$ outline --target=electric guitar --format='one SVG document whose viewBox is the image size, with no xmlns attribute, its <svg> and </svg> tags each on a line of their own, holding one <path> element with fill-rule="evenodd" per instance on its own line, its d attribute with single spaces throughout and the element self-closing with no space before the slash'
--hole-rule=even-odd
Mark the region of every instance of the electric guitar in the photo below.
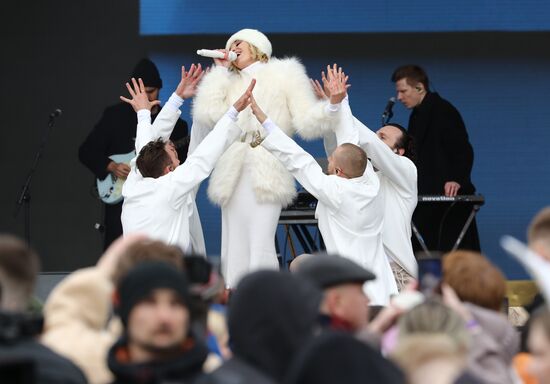
<svg viewBox="0 0 550 384">
<path fill-rule="evenodd" d="M 122 187 L 127 178 L 118 178 L 110 172 L 104 180 L 96 179 L 96 184 L 99 197 L 105 204 L 117 204 L 123 199 L 122 192 Z M 136 156 L 135 150 L 125 154 L 117 154 L 109 156 L 110 159 L 117 163 L 124 163 L 129 165 L 131 160 Z"/>
</svg>

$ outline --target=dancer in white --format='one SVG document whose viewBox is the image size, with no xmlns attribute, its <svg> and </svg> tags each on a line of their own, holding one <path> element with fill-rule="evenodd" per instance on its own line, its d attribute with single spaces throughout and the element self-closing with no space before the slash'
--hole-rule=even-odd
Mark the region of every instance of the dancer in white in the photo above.
<svg viewBox="0 0 550 384">
<path fill-rule="evenodd" d="M 228 288 L 234 288 L 240 277 L 251 271 L 264 268 L 277 269 L 278 265 L 274 243 L 274 239 L 281 208 L 289 204 L 295 195 L 295 181 L 275 157 L 259 145 L 267 133 L 248 109 L 242 113 L 237 123 L 241 129 L 241 140 L 233 144 L 223 155 L 217 163 L 209 182 L 208 194 L 211 200 L 222 207 L 222 240 L 221 245 L 222 271 Z M 291 135 L 296 132 L 306 138 L 316 134 L 319 127 L 329 128 L 334 119 L 326 109 L 327 102 L 318 101 L 311 88 L 304 68 L 296 58 L 279 59 L 272 57 L 272 46 L 267 37 L 257 30 L 243 29 L 230 37 L 223 52 L 232 51 L 238 56 L 234 62 L 215 58 L 216 65 L 204 78 L 198 89 L 192 110 L 193 124 L 191 135 L 190 154 L 227 109 L 233 99 L 243 91 L 253 77 L 257 82 L 254 95 L 286 135 Z"/>
<path fill-rule="evenodd" d="M 272 153 L 292 174 L 302 186 L 319 200 L 315 214 L 328 252 L 338 254 L 354 261 L 375 274 L 377 278 L 364 288 L 373 305 L 388 305 L 391 294 L 397 294 L 397 286 L 382 244 L 382 231 L 384 210 L 383 199 L 379 196 L 380 182 L 365 152 L 358 146 L 348 143 L 338 146 L 329 158 L 328 171 L 330 175 L 325 175 L 315 159 L 300 147 L 274 124 L 261 109 L 251 96 L 251 107 L 258 120 L 269 133 L 261 145 Z M 332 94 L 331 103 L 342 99 L 345 95 L 345 83 L 339 100 Z"/>
<path fill-rule="evenodd" d="M 195 201 L 196 188 L 209 175 L 217 160 L 226 149 L 238 136 L 240 132 L 239 128 L 235 123 L 239 114 L 248 104 L 255 81 L 251 82 L 245 92 L 222 116 L 211 132 L 180 167 L 176 150 L 168 139 L 180 113 L 179 108 L 185 98 L 192 97 L 203 74 L 201 67 L 192 65 L 188 73 L 182 67 L 182 80 L 152 125 L 150 117 L 150 107 L 159 101 L 149 102 L 141 78 L 138 83 L 132 78 L 134 88 L 127 86 L 132 99 L 121 97 L 122 100 L 131 104 L 138 115 L 138 123 L 136 141 L 136 151 L 138 155 L 131 163 L 131 171 L 123 187 L 124 203 L 121 217 L 124 234 L 135 233 L 144 233 L 155 239 L 178 245 L 186 252 L 205 254 L 205 246 Z"/>
<path fill-rule="evenodd" d="M 411 225 L 412 215 L 417 203 L 417 172 L 416 167 L 410 157 L 414 157 L 411 140 L 404 128 L 396 124 L 389 124 L 382 127 L 375 133 L 353 116 L 349 103 L 348 96 L 342 102 L 339 123 L 334 127 L 334 131 L 336 140 L 331 140 L 330 136 L 325 136 L 325 146 L 327 153 L 331 153 L 335 145 L 350 143 L 358 145 L 365 150 L 372 162 L 380 179 L 380 194 L 384 199 L 384 226 L 382 232 L 383 242 L 385 251 L 390 260 L 391 264 L 399 289 L 403 287 L 410 278 L 417 276 L 417 264 L 413 251 L 411 241 Z M 323 87 L 317 82 L 312 83 L 319 98 L 325 99 L 330 97 L 331 88 L 329 84 L 329 80 L 345 82 L 346 77 L 342 70 L 335 65 L 333 68 L 327 67 L 328 78 L 322 75 Z"/>
</svg>

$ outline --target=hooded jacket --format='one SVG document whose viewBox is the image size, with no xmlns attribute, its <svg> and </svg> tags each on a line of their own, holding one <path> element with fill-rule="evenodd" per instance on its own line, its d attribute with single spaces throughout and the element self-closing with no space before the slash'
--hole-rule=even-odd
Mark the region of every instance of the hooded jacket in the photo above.
<svg viewBox="0 0 550 384">
<path fill-rule="evenodd" d="M 291 361 L 298 351 L 312 335 L 316 325 L 321 294 L 321 290 L 308 281 L 302 280 L 288 273 L 264 270 L 244 276 L 230 300 L 228 314 L 228 325 L 230 337 L 230 344 L 234 357 L 211 374 L 205 383 L 219 383 L 231 376 L 233 383 L 262 383 L 281 382 L 286 373 Z"/>
</svg>

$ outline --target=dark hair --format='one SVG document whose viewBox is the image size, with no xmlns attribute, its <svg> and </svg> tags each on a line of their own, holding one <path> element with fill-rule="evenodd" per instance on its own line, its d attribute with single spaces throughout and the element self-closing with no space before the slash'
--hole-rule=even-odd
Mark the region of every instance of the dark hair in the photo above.
<svg viewBox="0 0 550 384">
<path fill-rule="evenodd" d="M 12 235 L 2 234 L 0 237 L 0 271 L 2 276 L 4 276 L 4 281 L 0 280 L 0 285 L 5 294 L 8 289 L 19 288 L 23 289 L 28 298 L 32 294 L 38 272 L 40 268 L 40 264 L 38 256 L 27 244 L 27 243 Z"/>
<path fill-rule="evenodd" d="M 416 151 L 414 139 L 412 136 L 410 136 L 405 128 L 399 124 L 395 123 L 388 123 L 385 125 L 395 127 L 401 131 L 401 137 L 397 140 L 396 145 L 397 149 L 404 149 L 404 156 L 410 159 L 413 163 L 416 162 Z"/>
<path fill-rule="evenodd" d="M 160 138 L 150 142 L 142 148 L 137 158 L 136 163 L 138 169 L 143 177 L 148 177 L 157 178 L 163 175 L 163 171 L 165 167 L 171 164 L 170 158 L 165 149 L 166 143 Z"/>
<path fill-rule="evenodd" d="M 402 79 L 406 79 L 407 83 L 412 86 L 416 86 L 418 83 L 422 83 L 427 91 L 429 88 L 429 81 L 428 77 L 426 73 L 420 66 L 416 65 L 404 65 L 397 68 L 393 73 L 390 80 L 394 83 Z"/>
<path fill-rule="evenodd" d="M 136 266 L 144 262 L 150 262 L 154 261 L 163 262 L 171 265 L 178 270 L 184 270 L 183 258 L 184 254 L 179 247 L 172 245 L 165 244 L 165 242 L 146 239 L 142 239 L 129 246 L 120 256 L 113 274 L 113 280 L 116 285 L 126 276 L 128 272 Z"/>
</svg>

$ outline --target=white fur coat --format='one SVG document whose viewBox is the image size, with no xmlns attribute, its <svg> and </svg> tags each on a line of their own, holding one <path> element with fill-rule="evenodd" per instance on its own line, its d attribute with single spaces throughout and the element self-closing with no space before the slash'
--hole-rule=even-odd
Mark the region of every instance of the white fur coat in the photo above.
<svg viewBox="0 0 550 384">
<path fill-rule="evenodd" d="M 192 112 L 193 122 L 190 147 L 190 152 L 194 149 L 235 101 L 239 98 L 249 85 L 252 78 L 256 78 L 256 85 L 253 92 L 255 99 L 266 114 L 290 137 L 296 132 L 306 139 L 321 137 L 323 132 L 329 130 L 333 118 L 325 112 L 325 102 L 318 101 L 312 90 L 308 77 L 302 64 L 295 58 L 276 59 L 272 58 L 268 63 L 262 64 L 251 75 L 245 71 L 232 72 L 222 67 L 216 67 L 202 80 L 194 100 Z M 295 194 L 295 187 L 293 178 L 276 158 L 261 146 L 251 148 L 252 134 L 258 130 L 265 138 L 266 132 L 253 115 L 249 107 L 239 114 L 238 124 L 242 131 L 242 138 L 229 147 L 219 160 L 210 178 L 208 194 L 212 201 L 222 206 L 228 202 L 238 181 L 244 161 L 250 164 L 254 191 L 259 202 L 277 202 L 284 206 L 291 202 Z"/>
</svg>

